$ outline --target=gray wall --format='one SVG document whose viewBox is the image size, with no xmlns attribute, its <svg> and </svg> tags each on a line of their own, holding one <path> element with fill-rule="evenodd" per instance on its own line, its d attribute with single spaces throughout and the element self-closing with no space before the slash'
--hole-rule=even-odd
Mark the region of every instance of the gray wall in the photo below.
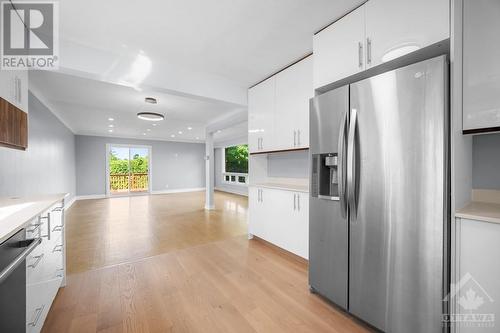
<svg viewBox="0 0 500 333">
<path fill-rule="evenodd" d="M 161 191 L 198 188 L 205 187 L 205 145 L 197 143 L 186 143 L 130 139 L 76 135 L 76 155 L 77 195 L 101 195 L 106 193 L 106 143 L 152 146 L 152 191 Z"/>
<path fill-rule="evenodd" d="M 29 92 L 28 136 L 28 147 L 27 151 L 22 151 L 0 147 L 0 196 L 26 196 L 38 194 L 58 193 L 69 192 L 72 198 L 75 194 L 75 138 L 72 132 L 63 124 L 33 95 Z"/>
<path fill-rule="evenodd" d="M 287 152 L 272 154 L 268 155 L 268 177 L 298 178 L 309 178 L 309 151 L 297 151 L 295 152 Z"/>
<path fill-rule="evenodd" d="M 215 188 L 220 190 L 243 195 L 248 195 L 248 187 L 246 186 L 227 184 L 223 182 L 222 172 L 223 172 L 223 148 L 216 148 L 214 156 L 215 160 Z"/>
<path fill-rule="evenodd" d="M 486 135 L 478 135 L 473 137 L 473 175 L 472 180 L 474 189 L 489 189 L 500 190 L 500 134 L 488 134 Z"/>
</svg>

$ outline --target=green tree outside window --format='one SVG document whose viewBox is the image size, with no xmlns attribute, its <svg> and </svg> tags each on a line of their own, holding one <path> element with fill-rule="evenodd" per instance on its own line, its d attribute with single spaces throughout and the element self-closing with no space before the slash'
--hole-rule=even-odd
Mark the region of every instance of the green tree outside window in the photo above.
<svg viewBox="0 0 500 333">
<path fill-rule="evenodd" d="M 248 173 L 248 145 L 239 145 L 237 146 L 225 147 L 225 172 L 242 173 Z"/>
</svg>

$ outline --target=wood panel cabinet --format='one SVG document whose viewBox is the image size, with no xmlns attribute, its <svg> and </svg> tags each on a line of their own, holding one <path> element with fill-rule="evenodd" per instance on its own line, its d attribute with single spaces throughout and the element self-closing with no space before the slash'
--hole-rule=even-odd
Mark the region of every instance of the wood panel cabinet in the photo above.
<svg viewBox="0 0 500 333">
<path fill-rule="evenodd" d="M 28 142 L 28 115 L 20 109 L 3 98 L 0 98 L 0 145 L 18 149 L 26 149 Z"/>
<path fill-rule="evenodd" d="M 309 215 L 308 211 L 309 207 L 309 198 L 307 193 L 250 186 L 249 191 L 249 233 L 267 241 L 290 252 L 307 259 L 308 258 L 309 236 Z"/>
<path fill-rule="evenodd" d="M 420 1 L 404 0 L 370 0 L 350 13 L 315 35 L 313 44 L 314 54 L 314 88 L 317 89 L 355 74 L 446 39 L 450 36 L 449 26 L 450 22 L 449 16 L 450 6 L 449 0 L 424 0 Z"/>
<path fill-rule="evenodd" d="M 249 89 L 248 96 L 249 130 L 249 153 L 309 148 L 309 99 L 315 96 L 312 81 L 312 56 L 309 56 L 285 69 L 268 79 Z"/>
<path fill-rule="evenodd" d="M 472 133 L 500 131 L 500 75 L 500 46 L 498 42 L 498 34 L 500 30 L 500 1 L 494 0 L 465 0 L 463 11 L 463 107 L 463 127 L 464 133 Z"/>
</svg>

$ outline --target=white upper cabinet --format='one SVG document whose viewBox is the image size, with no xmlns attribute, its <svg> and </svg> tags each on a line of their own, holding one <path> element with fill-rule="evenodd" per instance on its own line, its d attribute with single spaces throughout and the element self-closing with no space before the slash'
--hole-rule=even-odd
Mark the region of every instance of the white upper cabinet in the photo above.
<svg viewBox="0 0 500 333">
<path fill-rule="evenodd" d="M 28 70 L 0 70 L 0 97 L 1 97 L 25 112 L 28 112 Z"/>
<path fill-rule="evenodd" d="M 274 124 L 275 100 L 275 84 L 276 80 L 274 76 L 249 89 L 248 94 L 249 131 L 249 149 L 251 153 L 266 150 L 270 147 L 273 138 Z"/>
<path fill-rule="evenodd" d="M 314 58 L 314 89 L 319 88 L 380 64 L 389 61 L 448 38 L 450 34 L 449 29 L 450 21 L 449 17 L 450 7 L 449 0 L 370 0 L 363 5 L 350 13 L 315 35 L 313 40 Z"/>
<path fill-rule="evenodd" d="M 313 64 L 312 55 L 284 70 L 276 75 L 276 101 L 275 124 L 274 149 L 279 150 L 284 149 L 305 148 L 309 147 L 309 101 L 314 95 L 312 76 Z"/>
<path fill-rule="evenodd" d="M 464 132 L 478 130 L 482 132 L 500 130 L 500 45 L 498 41 L 500 29 L 500 0 L 465 0 L 464 6 L 463 61 L 463 128 Z"/>
<path fill-rule="evenodd" d="M 365 69 L 364 55 L 365 41 L 365 8 L 362 6 L 350 13 L 315 35 L 313 39 L 314 61 L 314 88 L 318 88 L 341 79 L 357 73 Z"/>
<path fill-rule="evenodd" d="M 450 7 L 449 0 L 370 0 L 365 4 L 366 16 L 367 57 L 366 61 L 367 67 L 375 66 L 438 42 L 449 38 L 449 17 Z"/>
<path fill-rule="evenodd" d="M 249 128 L 249 147 L 250 153 L 303 148 L 309 148 L 309 99 L 314 96 L 314 92 L 312 80 L 312 56 L 309 56 L 259 84 L 249 89 L 248 96 Z"/>
</svg>

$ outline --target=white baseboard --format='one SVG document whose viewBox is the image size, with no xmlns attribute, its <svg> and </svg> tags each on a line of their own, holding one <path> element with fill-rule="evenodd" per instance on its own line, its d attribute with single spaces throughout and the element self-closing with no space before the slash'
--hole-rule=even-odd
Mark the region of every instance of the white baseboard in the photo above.
<svg viewBox="0 0 500 333">
<path fill-rule="evenodd" d="M 104 194 L 95 194 L 93 195 L 85 195 L 77 196 L 76 195 L 75 200 L 82 200 L 97 199 L 101 199 L 106 198 L 106 195 Z"/>
<path fill-rule="evenodd" d="M 219 187 L 215 187 L 215 190 L 219 191 L 224 192 L 230 193 L 243 196 L 248 196 L 248 193 L 243 193 L 236 190 L 231 189 L 227 188 Z"/>
<path fill-rule="evenodd" d="M 178 189 L 166 190 L 152 191 L 151 195 L 152 194 L 154 195 L 159 194 L 164 194 L 181 193 L 192 192 L 205 191 L 205 187 L 202 187 L 198 188 L 184 188 Z"/>
</svg>

